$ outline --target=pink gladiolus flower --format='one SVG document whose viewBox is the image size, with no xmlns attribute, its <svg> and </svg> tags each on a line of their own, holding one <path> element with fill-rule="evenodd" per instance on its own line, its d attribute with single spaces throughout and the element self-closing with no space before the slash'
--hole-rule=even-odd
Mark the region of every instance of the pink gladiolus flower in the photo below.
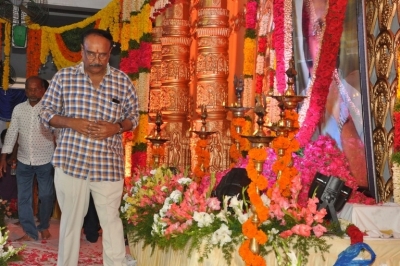
<svg viewBox="0 0 400 266">
<path fill-rule="evenodd" d="M 308 200 L 307 209 L 309 210 L 313 213 L 316 213 L 317 211 L 317 203 L 319 202 L 318 198 L 314 197 L 315 198 L 311 198 Z"/>
<path fill-rule="evenodd" d="M 327 229 L 323 226 L 320 224 L 317 225 L 312 228 L 312 229 L 316 237 L 320 237 L 321 236 L 326 232 L 327 232 Z"/>
<path fill-rule="evenodd" d="M 292 185 L 290 189 L 292 193 L 292 198 L 297 198 L 298 195 L 302 188 L 301 180 L 299 175 L 297 175 L 293 178 L 292 183 Z"/>
<path fill-rule="evenodd" d="M 271 204 L 270 207 L 270 215 L 273 217 L 275 217 L 280 220 L 283 219 L 284 215 L 284 212 L 283 214 L 282 210 L 278 204 Z"/>
<path fill-rule="evenodd" d="M 220 203 L 218 199 L 214 197 L 212 198 L 207 199 L 207 206 L 212 210 L 220 210 Z"/>
<path fill-rule="evenodd" d="M 291 230 L 285 230 L 287 231 L 283 231 L 283 232 L 279 234 L 280 237 L 285 238 L 289 237 L 294 234 L 293 233 Z"/>
<path fill-rule="evenodd" d="M 291 229 L 293 233 L 294 233 L 301 236 L 309 237 L 311 233 L 311 229 L 312 229 L 309 225 L 301 224 L 297 224 Z"/>
<path fill-rule="evenodd" d="M 317 223 L 321 223 L 323 222 L 323 218 L 326 216 L 327 212 L 325 208 L 320 209 L 322 210 L 317 211 L 315 215 L 314 214 L 314 219 Z"/>
</svg>

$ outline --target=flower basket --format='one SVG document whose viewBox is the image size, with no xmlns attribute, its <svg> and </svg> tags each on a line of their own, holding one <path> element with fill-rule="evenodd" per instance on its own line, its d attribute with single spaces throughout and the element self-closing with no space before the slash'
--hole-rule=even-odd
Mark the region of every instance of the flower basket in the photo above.
<svg viewBox="0 0 400 266">
<path fill-rule="evenodd" d="M 400 204 L 400 164 L 396 163 L 398 162 L 393 162 L 392 168 L 393 174 L 392 181 L 393 179 L 393 198 L 396 203 Z"/>
</svg>

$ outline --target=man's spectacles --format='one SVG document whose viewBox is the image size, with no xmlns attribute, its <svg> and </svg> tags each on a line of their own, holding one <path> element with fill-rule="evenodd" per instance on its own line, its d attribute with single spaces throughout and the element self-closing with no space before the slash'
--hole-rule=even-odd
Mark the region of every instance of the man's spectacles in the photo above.
<svg viewBox="0 0 400 266">
<path fill-rule="evenodd" d="M 100 60 L 104 60 L 108 58 L 109 54 L 109 52 L 107 53 L 96 53 L 89 51 L 88 52 L 85 48 L 84 51 L 86 55 L 86 57 L 90 60 L 95 60 L 93 59 L 98 58 Z"/>
</svg>

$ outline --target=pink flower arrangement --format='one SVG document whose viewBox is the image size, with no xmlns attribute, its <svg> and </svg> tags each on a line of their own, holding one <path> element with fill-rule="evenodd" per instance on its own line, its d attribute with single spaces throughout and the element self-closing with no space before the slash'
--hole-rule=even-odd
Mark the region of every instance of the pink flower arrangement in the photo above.
<svg viewBox="0 0 400 266">
<path fill-rule="evenodd" d="M 292 188 L 292 193 L 298 195 L 297 200 L 299 205 L 306 206 L 308 202 L 308 193 L 312 182 L 317 172 L 322 174 L 335 176 L 346 182 L 345 185 L 353 189 L 349 202 L 367 204 L 371 205 L 375 204 L 375 200 L 366 196 L 357 190 L 358 186 L 356 180 L 351 174 L 347 160 L 344 154 L 337 146 L 335 142 L 331 137 L 321 135 L 314 141 L 305 146 L 302 155 L 293 154 L 294 167 L 299 171 L 302 186 Z M 268 188 L 272 188 L 276 181 L 276 175 L 272 170 L 272 166 L 276 159 L 276 155 L 273 149 L 267 147 L 267 152 L 268 156 L 264 163 L 262 174 L 267 180 L 268 184 Z M 248 161 L 248 157 L 239 159 L 235 167 L 242 168 L 246 168 Z M 215 187 L 219 184 L 220 180 L 228 173 L 230 169 L 217 173 Z M 203 179 L 202 187 L 206 188 L 210 185 L 209 180 L 209 175 Z"/>
<path fill-rule="evenodd" d="M 367 197 L 361 193 L 357 191 L 358 186 L 355 178 L 351 174 L 347 160 L 344 154 L 337 146 L 334 140 L 328 136 L 320 135 L 318 139 L 306 145 L 303 152 L 305 156 L 294 155 L 294 165 L 301 174 L 301 177 L 303 188 L 299 195 L 299 204 L 303 205 L 307 202 L 309 189 L 314 178 L 317 172 L 327 176 L 331 175 L 339 178 L 345 182 L 345 185 L 353 189 L 353 191 L 349 202 L 369 204 L 374 204 L 375 200 Z"/>
<path fill-rule="evenodd" d="M 182 201 L 178 202 L 174 202 L 167 211 L 164 218 L 162 218 L 162 222 L 166 223 L 167 225 L 165 232 L 165 235 L 171 235 L 177 233 L 181 233 L 185 231 L 189 227 L 193 224 L 193 217 L 195 212 L 212 213 L 212 212 L 220 209 L 220 202 L 215 198 L 208 198 L 207 200 L 205 194 L 199 191 L 198 186 L 196 182 L 191 182 L 187 187 L 181 186 L 182 197 Z"/>
<path fill-rule="evenodd" d="M 313 246 L 323 252 L 328 248 L 326 241 L 320 238 L 323 234 L 327 232 L 327 228 L 325 227 L 323 218 L 327 213 L 326 209 L 317 210 L 318 198 L 310 198 L 305 206 L 298 205 L 297 197 L 302 188 L 300 176 L 297 176 L 292 179 L 291 194 L 290 198 L 282 196 L 279 187 L 275 186 L 272 189 L 270 199 L 270 216 L 268 223 L 264 223 L 260 226 L 263 231 L 268 233 L 269 240 L 267 244 L 272 246 L 278 260 L 290 261 L 291 256 L 303 259 L 302 263 L 306 264 L 307 256 L 307 250 Z M 299 242 L 303 244 L 298 245 Z"/>
</svg>

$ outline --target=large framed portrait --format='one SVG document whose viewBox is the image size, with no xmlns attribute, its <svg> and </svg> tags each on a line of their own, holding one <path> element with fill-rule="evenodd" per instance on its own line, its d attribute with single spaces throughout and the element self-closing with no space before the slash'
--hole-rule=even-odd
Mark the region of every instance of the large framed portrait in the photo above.
<svg viewBox="0 0 400 266">
<path fill-rule="evenodd" d="M 314 136 L 321 134 L 329 136 L 334 139 L 337 145 L 344 153 L 349 163 L 349 167 L 358 184 L 360 190 L 372 197 L 377 198 L 371 123 L 367 65 L 367 60 L 365 47 L 364 6 L 364 0 L 348 0 L 339 51 L 337 57 L 336 69 L 333 73 L 324 114 L 316 130 Z M 311 86 L 312 80 L 319 78 L 314 76 L 313 70 L 318 60 L 320 43 L 324 27 L 324 18 L 327 12 L 328 0 L 298 0 L 294 1 L 293 46 L 297 73 L 295 85 L 298 95 L 306 95 Z"/>
</svg>

